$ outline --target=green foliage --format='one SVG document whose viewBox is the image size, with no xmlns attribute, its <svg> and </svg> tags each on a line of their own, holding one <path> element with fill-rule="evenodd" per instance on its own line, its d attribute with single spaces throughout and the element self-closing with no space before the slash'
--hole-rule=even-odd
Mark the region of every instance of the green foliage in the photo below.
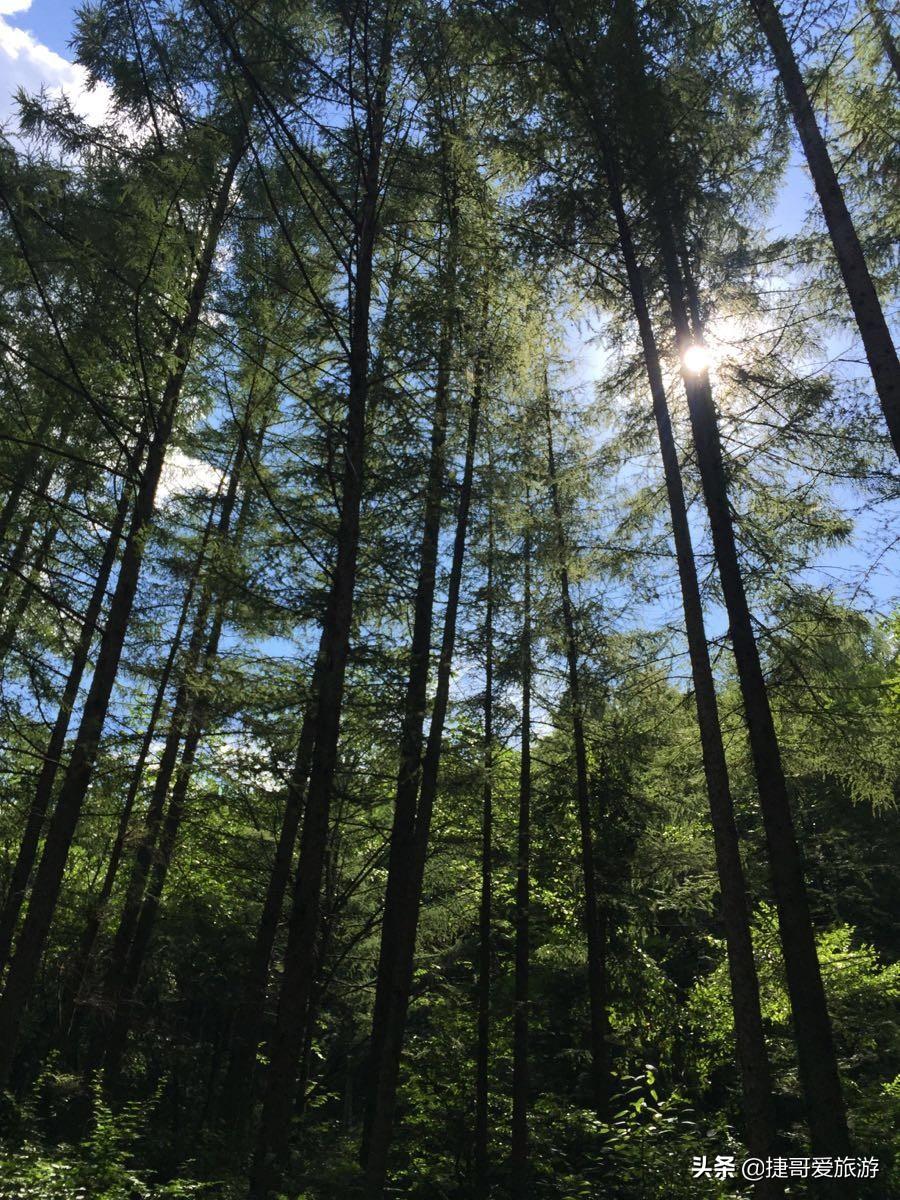
<svg viewBox="0 0 900 1200">
<path fill-rule="evenodd" d="M 115 1114 L 104 1100 L 99 1083 L 95 1083 L 91 1100 L 93 1109 L 88 1136 L 76 1144 L 34 1140 L 32 1131 L 21 1143 L 7 1148 L 0 1160 L 0 1196 L 5 1200 L 190 1200 L 194 1197 L 209 1196 L 226 1197 L 220 1186 L 183 1179 L 159 1183 L 152 1182 L 140 1167 L 141 1141 L 146 1129 L 148 1106 L 140 1102 L 128 1102 Z M 35 1105 L 42 1092 L 52 1092 L 58 1104 L 65 1104 L 71 1086 L 79 1081 L 59 1075 L 50 1070 L 37 1082 L 31 1103 Z M 53 1102 L 41 1105 L 42 1121 L 52 1124 L 55 1114 Z M 26 1111 L 24 1115 L 26 1127 L 35 1128 Z"/>
<path fill-rule="evenodd" d="M 889 1174 L 899 1155 L 895 1101 L 897 1073 L 900 1068 L 900 973 L 897 962 L 884 966 L 878 953 L 848 926 L 835 926 L 818 936 L 819 959 L 828 997 L 856 1140 L 880 1158 L 885 1175 Z M 780 957 L 776 915 L 772 909 L 762 905 L 754 923 L 753 934 L 763 1002 L 763 1012 L 781 1090 L 788 1094 L 797 1087 L 791 1043 L 790 1010 Z M 697 1060 L 703 1085 L 709 1087 L 711 1078 L 732 1056 L 732 1023 L 727 965 L 723 962 L 692 987 L 688 1004 L 689 1022 L 697 1041 Z M 802 1145 L 802 1131 L 796 1131 Z"/>
<path fill-rule="evenodd" d="M 143 556 L 135 603 L 124 624 L 113 691 L 10 1078 L 0 1200 L 242 1200 L 281 1001 L 304 1034 L 283 1197 L 328 1200 L 364 1194 L 359 1161 L 385 897 L 393 840 L 408 677 L 423 662 L 427 702 L 414 716 L 428 739 L 473 396 L 481 406 L 448 711 L 421 898 L 410 1002 L 403 1042 L 388 1194 L 424 1200 L 468 1200 L 474 1189 L 476 1019 L 486 782 L 491 794 L 488 1097 L 491 1200 L 509 1195 L 522 681 L 523 544 L 534 547 L 529 946 L 530 1199 L 679 1200 L 697 1195 L 691 1157 L 741 1152 L 744 1131 L 714 840 L 670 519 L 621 224 L 630 229 L 666 389 L 694 547 L 753 927 L 780 1135 L 803 1154 L 808 1142 L 759 798 L 687 411 L 660 252 L 659 205 L 672 217 L 681 267 L 696 281 L 731 510 L 802 854 L 854 1139 L 900 1191 L 900 752 L 900 623 L 889 583 L 897 480 L 868 388 L 857 378 L 844 285 L 816 217 L 794 238 L 767 231 L 793 165 L 789 123 L 744 3 L 504 0 L 182 2 L 97 0 L 79 10 L 73 48 L 114 107 L 100 126 L 81 120 L 63 95 L 20 96 L 20 138 L 0 140 L 0 566 L 0 898 L 6 898 L 57 712 L 69 724 L 56 760 L 66 772 L 105 631 L 116 628 L 122 547 L 109 532 L 144 471 L 142 435 L 160 431 L 161 396 L 180 393 L 153 515 L 130 543 Z M 788 11 L 874 276 L 886 300 L 897 281 L 897 95 L 870 7 L 811 3 Z M 238 1081 L 248 1128 L 231 1119 L 224 1089 L 286 811 L 305 714 L 340 724 L 330 808 L 303 825 L 327 837 L 307 1012 L 282 992 L 297 850 L 279 911 L 247 1077 Z M 610 1106 L 594 1109 L 575 719 L 581 721 L 603 953 Z M 348 449 L 348 399 L 366 378 L 360 545 L 340 512 Z M 368 327 L 358 325 L 367 147 L 384 121 Z M 196 329 L 184 330 L 225 160 L 244 132 L 249 144 L 231 183 Z M 422 517 L 433 486 L 441 505 L 427 646 L 411 646 L 419 599 L 429 586 Z M 318 712 L 315 665 L 332 657 L 339 632 L 350 640 L 340 711 Z M 333 575 L 354 552 L 353 611 L 333 612 Z M 373 29 L 392 35 L 392 72 L 372 80 Z M 490 766 L 484 732 L 489 599 L 493 680 Z M 121 1071 L 96 1072 L 121 1017 Z M 58 708 L 68 672 L 84 652 L 71 711 Z M 704 1181 L 703 1195 L 742 1197 L 741 1187 Z M 39 852 L 53 817 L 37 812 Z M 128 918 L 150 914 L 142 944 Z"/>
</svg>

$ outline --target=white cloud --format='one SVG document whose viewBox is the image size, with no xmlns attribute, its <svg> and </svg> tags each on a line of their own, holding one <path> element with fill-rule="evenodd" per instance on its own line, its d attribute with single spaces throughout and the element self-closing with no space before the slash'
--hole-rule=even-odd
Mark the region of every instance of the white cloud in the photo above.
<svg viewBox="0 0 900 1200">
<path fill-rule="evenodd" d="M 110 89 L 100 82 L 92 91 L 88 87 L 88 74 L 83 67 L 68 60 L 42 43 L 29 31 L 7 21 L 6 17 L 23 14 L 30 8 L 31 0 L 0 0 L 0 125 L 7 127 L 15 124 L 17 112 L 14 95 L 20 87 L 32 94 L 45 87 L 50 95 L 65 95 L 76 112 L 92 125 L 100 125 L 108 115 Z"/>
<path fill-rule="evenodd" d="M 165 504 L 171 497 L 192 491 L 201 490 L 212 494 L 216 492 L 222 483 L 222 473 L 209 464 L 186 454 L 178 448 L 173 448 L 167 453 L 157 492 L 157 504 Z M 223 485 L 227 486 L 227 479 Z"/>
</svg>

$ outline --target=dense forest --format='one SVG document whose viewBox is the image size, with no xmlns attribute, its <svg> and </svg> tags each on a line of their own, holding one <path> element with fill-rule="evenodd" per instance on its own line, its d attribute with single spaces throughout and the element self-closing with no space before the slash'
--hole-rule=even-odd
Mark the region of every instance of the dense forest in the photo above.
<svg viewBox="0 0 900 1200">
<path fill-rule="evenodd" d="M 89 121 L 63 92 L 19 93 L 17 122 L 0 136 L 0 1196 L 8 1200 L 468 1199 L 900 1196 L 900 608 L 900 365 L 891 332 L 900 276 L 900 33 L 885 0 L 329 0 L 92 0 L 78 10 L 71 50 L 108 106 Z"/>
</svg>

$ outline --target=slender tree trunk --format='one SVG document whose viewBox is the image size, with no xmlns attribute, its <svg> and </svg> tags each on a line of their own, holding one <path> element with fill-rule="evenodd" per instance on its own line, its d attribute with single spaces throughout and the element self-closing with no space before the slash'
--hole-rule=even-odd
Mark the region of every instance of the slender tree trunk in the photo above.
<svg viewBox="0 0 900 1200">
<path fill-rule="evenodd" d="M 214 597 L 211 581 L 206 580 L 193 618 L 192 629 L 181 670 L 181 676 L 145 819 L 143 832 L 134 852 L 132 868 L 112 948 L 104 992 L 108 1001 L 115 998 L 118 988 L 116 982 L 124 970 L 153 863 L 155 849 L 172 780 L 175 775 L 183 737 L 194 706 L 192 690 L 193 677 L 200 664 L 210 611 Z M 239 452 L 218 523 L 219 537 L 227 537 L 243 455 Z"/>
<path fill-rule="evenodd" d="M 0 970 L 7 963 L 19 915 L 25 898 L 37 855 L 45 818 L 64 751 L 70 722 L 102 610 L 108 584 L 117 559 L 119 546 L 131 505 L 131 496 L 126 489 L 119 500 L 93 588 L 85 613 L 57 713 L 44 756 L 0 918 Z M 132 456 L 133 469 L 137 469 L 147 443 L 144 437 Z"/>
<path fill-rule="evenodd" d="M 59 531 L 59 525 L 51 518 L 47 523 L 45 530 L 30 560 L 27 578 L 23 579 L 19 594 L 11 609 L 0 633 L 0 663 L 3 662 L 15 642 L 20 623 L 28 609 L 35 586 L 38 582 Z M 74 490 L 74 480 L 69 480 L 61 500 L 62 507 L 67 504 Z M 4 581 L 4 585 L 13 578 L 12 571 L 18 572 L 21 566 L 20 562 L 16 565 L 11 564 L 10 573 Z M 5 602 L 0 599 L 0 613 L 5 610 Z"/>
<path fill-rule="evenodd" d="M 174 356 L 176 364 L 169 375 L 156 414 L 156 420 L 137 494 L 107 621 L 75 743 L 49 828 L 28 909 L 0 1002 L 0 1087 L 7 1082 L 16 1051 L 21 1023 L 46 943 L 74 834 L 91 780 L 137 590 L 146 535 L 153 517 L 156 492 L 206 291 L 215 252 L 228 209 L 231 186 L 244 148 L 243 140 L 234 147 L 220 183 L 205 243 L 178 336 Z"/>
<path fill-rule="evenodd" d="M 106 1023 L 109 1012 L 115 1009 L 142 903 L 151 872 L 170 787 L 176 768 L 191 704 L 189 677 L 196 667 L 206 628 L 208 610 L 205 606 L 195 614 L 191 638 L 186 652 L 182 678 L 178 688 L 141 835 L 134 850 L 131 868 L 103 982 L 97 1016 L 98 1022 L 87 1058 L 88 1071 L 95 1069 L 105 1054 L 107 1043 Z"/>
<path fill-rule="evenodd" d="M 38 523 L 39 511 L 46 499 L 46 491 L 53 479 L 55 471 L 51 464 L 44 469 L 35 489 L 36 495 L 29 507 L 21 528 L 10 553 L 9 557 L 3 565 L 3 576 L 0 582 L 0 614 L 5 611 L 14 588 L 21 575 L 33 534 Z M 8 638 L 8 628 L 4 630 L 3 639 L 4 645 Z M 12 633 L 14 636 L 16 626 L 12 626 Z M 0 657 L 5 656 L 5 652 L 0 651 Z M 52 521 L 49 528 L 54 528 Z"/>
<path fill-rule="evenodd" d="M 107 981 L 106 995 L 114 1007 L 112 1024 L 101 1050 L 107 1086 L 115 1086 L 134 1017 L 136 994 L 158 915 L 162 896 L 183 821 L 197 751 L 209 720 L 211 704 L 209 693 L 210 677 L 218 652 L 224 621 L 224 598 L 220 595 L 214 601 L 213 580 L 207 578 L 199 602 L 180 695 L 182 719 L 175 722 L 178 734 L 173 739 L 176 752 L 185 720 L 186 726 L 181 759 L 157 846 L 155 833 L 148 843 L 147 871 L 135 888 L 138 908 L 125 919 L 124 914 L 117 936 L 117 949 Z M 250 417 L 249 406 L 239 436 L 228 485 L 216 526 L 216 534 L 220 544 L 230 540 L 235 550 L 241 545 L 249 508 L 250 495 L 246 493 L 232 535 L 231 522 L 239 491 L 247 446 L 247 427 Z M 157 788 L 164 777 L 158 804 L 164 804 L 172 772 L 161 768 L 157 780 Z M 213 616 L 202 657 L 193 651 L 206 634 L 207 618 L 212 607 Z M 201 680 L 199 696 L 194 675 L 198 668 Z M 261 442 L 264 433 L 261 429 L 256 442 Z"/>
<path fill-rule="evenodd" d="M 770 46 L 804 151 L 861 338 L 895 451 L 900 459 L 900 362 L 850 214 L 824 139 L 818 125 L 809 94 L 775 0 L 749 0 Z"/>
<path fill-rule="evenodd" d="M 295 1116 L 302 1118 L 306 1110 L 308 1099 L 312 1057 L 312 1050 L 321 999 L 314 981 L 311 991 L 304 1027 L 304 1041 L 299 1064 L 295 1093 Z M 323 927 L 327 926 L 327 921 L 323 921 Z"/>
<path fill-rule="evenodd" d="M 720 892 L 720 911 L 725 934 L 735 1027 L 735 1037 L 742 1092 L 747 1147 L 752 1155 L 764 1158 L 773 1151 L 775 1122 L 770 1066 L 763 1028 L 758 979 L 752 945 L 749 909 L 704 618 L 681 473 L 644 282 L 624 204 L 617 165 L 602 135 L 597 138 L 640 336 L 660 448 L 674 540 L 713 835 Z M 756 1186 L 756 1195 L 767 1200 L 784 1194 L 779 1180 L 764 1180 Z"/>
<path fill-rule="evenodd" d="M 878 0 L 866 0 L 866 6 L 874 24 L 885 55 L 895 76 L 894 84 L 900 83 L 900 48 L 895 40 L 887 20 Z"/>
<path fill-rule="evenodd" d="M 213 580 L 207 577 L 200 596 L 171 721 L 154 786 L 144 835 L 138 848 L 103 987 L 100 1018 L 88 1061 L 90 1071 L 104 1062 L 108 1080 L 115 1080 L 129 1030 L 133 993 L 137 985 L 182 818 L 196 752 L 207 723 L 209 702 L 197 693 L 197 673 L 207 682 L 218 652 L 224 614 L 222 600 L 215 601 Z M 246 442 L 244 432 L 240 435 L 228 484 L 216 525 L 216 535 L 221 544 L 228 541 L 244 463 Z M 232 540 L 235 547 L 240 546 L 248 505 L 246 496 Z M 164 824 L 162 819 L 173 774 L 175 781 Z M 175 768 L 183 735 L 184 742 L 177 774 Z M 103 1018 L 111 1010 L 111 1029 Z M 207 626 L 211 608 L 214 614 L 209 632 Z"/>
<path fill-rule="evenodd" d="M 451 336 L 449 325 L 452 318 L 448 311 L 444 321 L 439 352 L 431 442 L 417 580 L 413 609 L 413 627 L 400 737 L 398 774 L 389 849 L 388 871 L 381 934 L 372 1027 L 369 1046 L 369 1083 L 362 1155 L 364 1161 L 374 1105 L 377 1076 L 385 1035 L 397 946 L 397 925 L 401 922 L 414 855 L 416 802 L 419 790 L 429 674 L 438 551 L 444 489 L 446 425 L 450 367 Z"/>
<path fill-rule="evenodd" d="M 194 704 L 187 730 L 181 760 L 156 851 L 151 872 L 116 995 L 116 1006 L 103 1057 L 104 1074 L 107 1087 L 115 1088 L 135 1015 L 136 994 L 158 915 L 162 896 L 186 809 L 187 797 L 197 752 L 208 718 L 208 703 L 199 698 Z M 222 627 L 221 605 L 214 621 L 204 657 L 204 675 L 208 675 L 217 654 Z"/>
<path fill-rule="evenodd" d="M 422 767 L 419 799 L 416 816 L 414 859 L 402 912 L 404 916 L 397 929 L 397 945 L 392 992 L 380 1061 L 377 1065 L 377 1087 L 365 1163 L 366 1192 L 374 1200 L 380 1200 L 383 1193 L 394 1122 L 396 1095 L 406 1018 L 412 987 L 415 945 L 433 809 L 437 792 L 443 732 L 449 700 L 450 678 L 455 647 L 457 619 L 474 471 L 474 462 L 481 402 L 482 380 L 477 372 L 470 406 L 463 477 L 460 491 L 434 703 Z"/>
<path fill-rule="evenodd" d="M 220 1106 L 223 1120 L 228 1130 L 230 1159 L 242 1161 L 245 1148 L 246 1132 L 253 1095 L 253 1081 L 273 949 L 283 909 L 315 740 L 320 672 L 318 668 L 313 674 L 308 705 L 303 720 L 296 754 L 288 784 L 284 812 L 266 893 L 235 1016 L 233 1037 Z"/>
<path fill-rule="evenodd" d="M 781 755 L 739 561 L 717 419 L 707 373 L 693 375 L 683 371 L 691 426 L 721 585 L 730 623 L 729 632 L 739 677 L 762 813 L 791 1003 L 801 1079 L 807 1107 L 813 1149 L 816 1154 L 847 1153 L 849 1137 L 831 1027 L 810 914 L 801 853 L 796 836 Z M 659 236 L 678 351 L 682 356 L 694 339 L 685 298 L 685 284 L 678 261 L 677 245 L 667 213 L 658 212 Z"/>
<path fill-rule="evenodd" d="M 358 242 L 349 362 L 349 388 L 343 486 L 333 582 L 323 623 L 323 637 L 319 657 L 320 681 L 316 739 L 313 753 L 275 1030 L 270 1044 L 270 1060 L 258 1138 L 251 1171 L 250 1195 L 262 1200 L 278 1190 L 286 1169 L 290 1123 L 314 965 L 322 876 L 327 844 L 333 779 L 336 768 L 341 713 L 356 580 L 365 449 L 366 412 L 369 377 L 370 313 L 374 252 L 377 233 L 386 96 L 391 64 L 392 32 L 390 15 L 385 13 L 368 121 L 368 149 L 361 167 L 362 202 L 358 224 Z"/>
<path fill-rule="evenodd" d="M 93 1028 L 84 1060 L 85 1074 L 92 1074 L 105 1060 L 109 1047 L 109 1028 L 118 1010 L 120 994 L 126 985 L 129 956 L 153 868 L 171 784 L 175 775 L 186 725 L 190 722 L 192 707 L 191 678 L 197 670 L 207 628 L 212 591 L 206 586 L 194 615 L 192 631 L 182 666 L 182 677 L 178 687 L 163 748 L 140 837 L 134 850 L 124 898 L 94 1014 Z"/>
<path fill-rule="evenodd" d="M 97 661 L 79 729 L 48 832 L 28 910 L 10 967 L 0 1006 L 0 1080 L 6 1082 L 16 1044 L 20 1023 L 49 931 L 69 851 L 93 770 L 136 590 L 142 551 L 142 533 L 152 514 L 154 493 L 161 468 L 170 421 L 160 421 L 153 439 L 137 500 Z"/>
<path fill-rule="evenodd" d="M 4 542 L 12 519 L 17 510 L 20 499 L 31 482 L 41 451 L 41 443 L 49 430 L 56 413 L 55 405 L 47 405 L 43 411 L 33 436 L 33 444 L 28 446 L 19 459 L 16 470 L 0 512 L 0 543 Z M 52 462 L 41 473 L 35 491 L 40 495 L 44 494 L 54 475 L 54 469 Z"/>
<path fill-rule="evenodd" d="M 185 592 L 178 621 L 158 682 L 149 718 L 119 817 L 116 833 L 101 888 L 90 905 L 84 929 L 71 967 L 62 1005 L 60 1024 L 61 1035 L 70 1043 L 77 1040 L 73 1022 L 80 991 L 87 977 L 94 948 L 125 850 L 125 843 L 135 802 L 137 798 L 174 667 L 181 650 L 184 632 L 214 526 L 218 496 L 217 492 Z"/>
<path fill-rule="evenodd" d="M 493 757 L 494 631 L 494 528 L 492 497 L 488 496 L 488 545 L 485 624 L 485 685 L 483 743 L 483 772 L 481 850 L 481 887 L 479 909 L 478 947 L 474 1157 L 476 1200 L 485 1200 L 489 1194 L 489 1077 L 492 923 Z"/>
<path fill-rule="evenodd" d="M 325 875 L 323 884 L 322 913 L 315 977 L 312 982 L 304 1031 L 304 1042 L 297 1079 L 295 1112 L 297 1117 L 303 1119 L 310 1093 L 310 1082 L 312 1067 L 312 1049 L 321 1008 L 326 998 L 329 980 L 323 976 L 322 968 L 330 953 L 338 914 L 335 903 L 337 872 L 339 856 L 339 831 L 341 827 L 341 813 L 336 819 L 326 861 Z"/>
<path fill-rule="evenodd" d="M 4 614 L 17 585 L 22 579 L 24 563 L 37 525 L 39 503 L 36 499 L 29 508 L 10 551 L 9 556 L 2 565 L 2 579 L 0 579 L 0 617 Z M 15 632 L 13 627 L 9 639 L 10 644 Z M 7 628 L 4 628 L 4 640 L 7 640 Z M 0 658 L 6 658 L 4 653 Z"/>
<path fill-rule="evenodd" d="M 600 1120 L 607 1118 L 610 1089 L 608 1051 L 607 975 L 605 923 L 601 918 L 597 885 L 583 706 L 578 663 L 578 647 L 568 568 L 568 549 L 556 467 L 549 388 L 545 382 L 548 472 L 556 536 L 570 701 L 572 709 L 573 741 L 576 771 L 576 793 L 584 890 L 584 915 L 588 964 L 592 1090 L 595 1109 Z"/>
<path fill-rule="evenodd" d="M 521 676 L 522 702 L 517 860 L 514 918 L 515 944 L 515 962 L 513 1036 L 512 1125 L 510 1164 L 511 1176 L 511 1193 L 513 1200 L 529 1200 L 529 1113 L 530 1103 L 529 1062 L 530 989 L 530 930 L 531 784 L 531 701 L 532 675 L 531 576 L 531 532 L 526 529 L 523 553 L 524 570 L 523 621 L 521 640 Z"/>
</svg>

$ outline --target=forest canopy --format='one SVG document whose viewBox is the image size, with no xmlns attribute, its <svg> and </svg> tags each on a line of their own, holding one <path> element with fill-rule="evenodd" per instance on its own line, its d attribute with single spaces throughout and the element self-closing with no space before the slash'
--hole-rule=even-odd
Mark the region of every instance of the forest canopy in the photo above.
<svg viewBox="0 0 900 1200">
<path fill-rule="evenodd" d="M 896 348 L 900 226 L 900 22 L 885 0 L 92 0 L 76 10 L 71 50 L 97 100 L 87 112 L 64 90 L 19 91 L 0 149 L 0 1196 L 9 1200 L 341 1200 L 544 1200 L 900 1196 L 900 606 L 900 364 Z"/>
</svg>

